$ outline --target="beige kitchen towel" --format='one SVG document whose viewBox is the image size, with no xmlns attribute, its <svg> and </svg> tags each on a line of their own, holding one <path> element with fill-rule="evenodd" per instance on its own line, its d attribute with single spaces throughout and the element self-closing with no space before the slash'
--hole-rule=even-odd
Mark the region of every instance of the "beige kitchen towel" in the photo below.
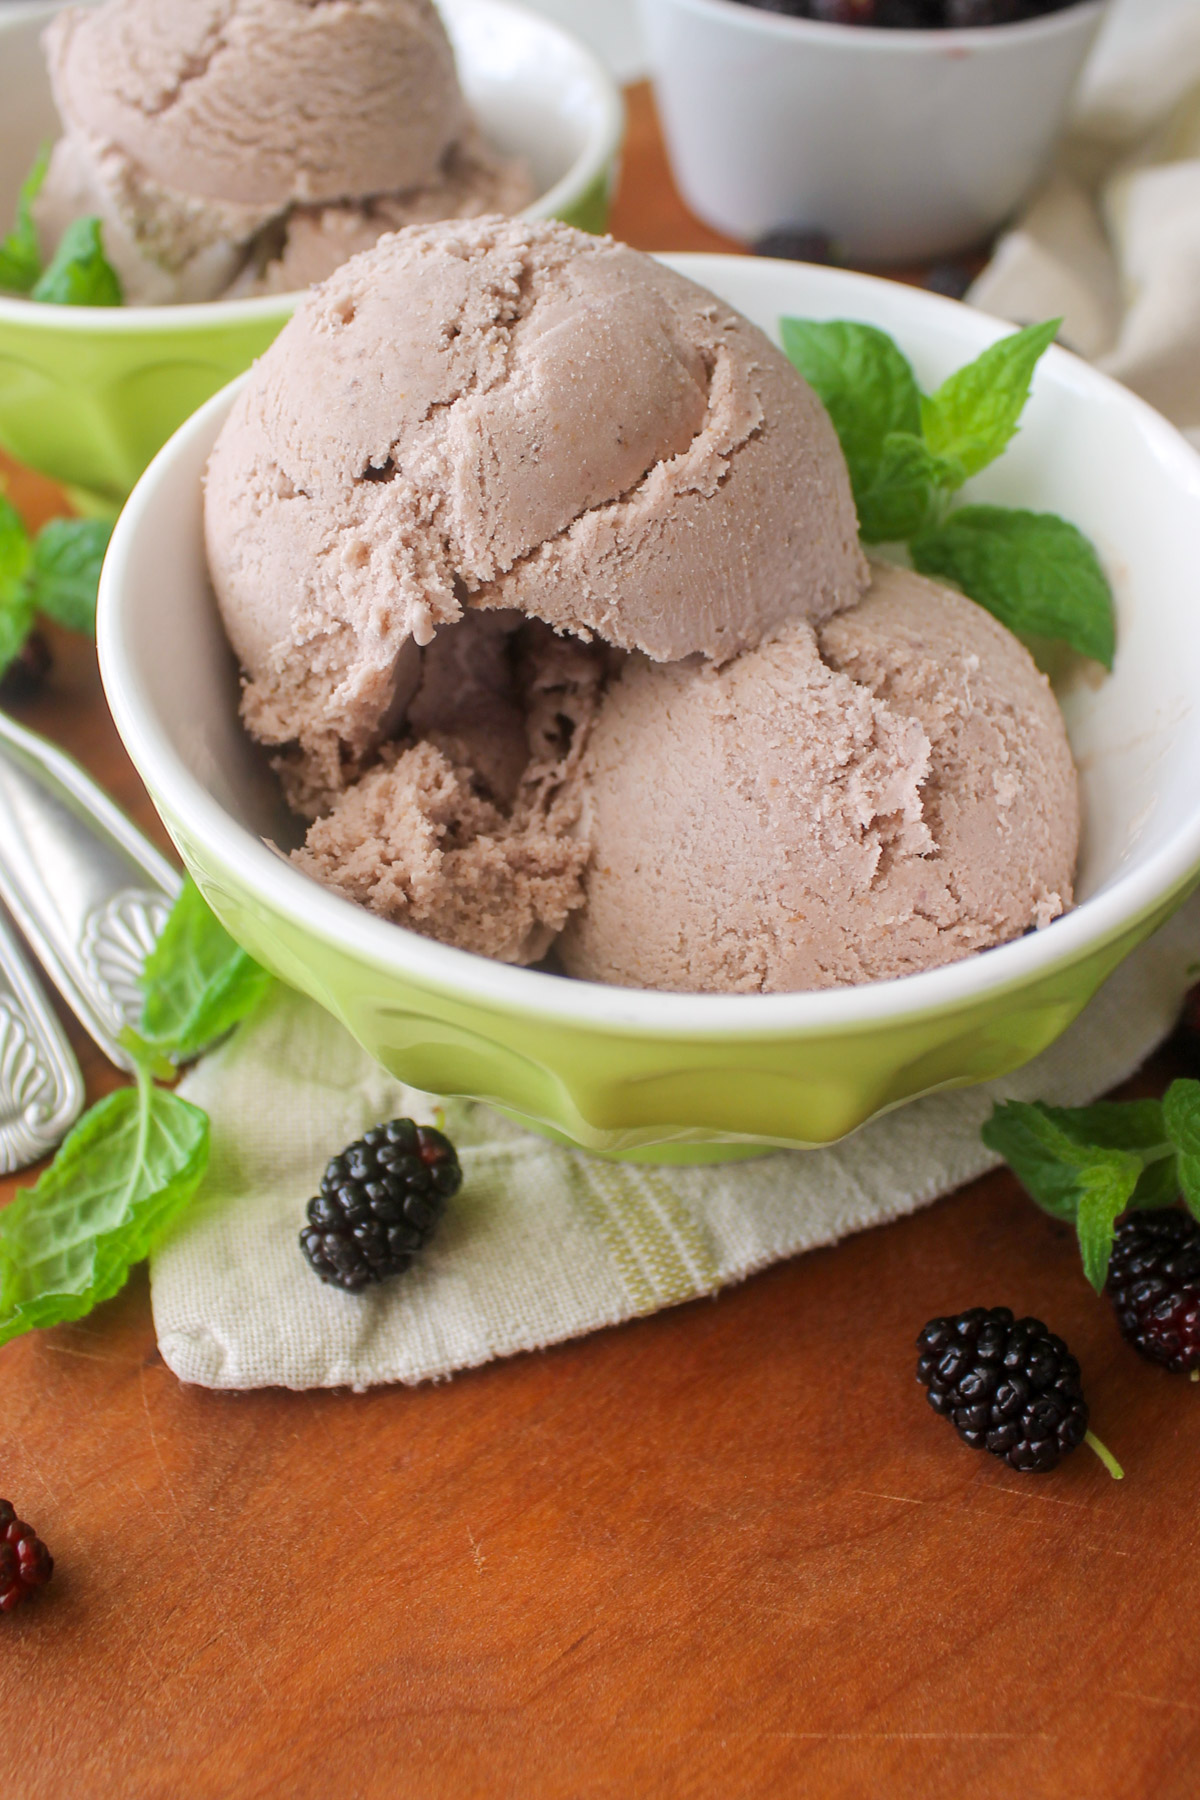
<svg viewBox="0 0 1200 1800">
<path fill-rule="evenodd" d="M 317 1006 L 280 988 L 251 1022 L 188 1076 L 180 1091 L 211 1113 L 213 1156 L 202 1192 L 151 1260 L 152 1299 L 159 1346 L 168 1365 L 184 1381 L 218 1388 L 351 1386 L 420 1381 L 570 1338 L 716 1290 L 778 1260 L 913 1211 L 995 1165 L 978 1132 L 998 1097 L 1041 1098 L 1061 1104 L 1083 1104 L 1130 1074 L 1170 1029 L 1200 950 L 1199 896 L 1119 970 L 1062 1040 L 1026 1068 L 997 1083 L 926 1098 L 882 1118 L 834 1147 L 708 1167 L 673 1168 L 611 1163 L 561 1149 L 471 1102 L 447 1101 L 445 1126 L 459 1147 L 466 1180 L 435 1240 L 405 1275 L 356 1297 L 320 1284 L 297 1247 L 306 1205 L 328 1157 L 371 1124 L 400 1114 L 431 1121 L 435 1101 L 391 1079 Z"/>
<path fill-rule="evenodd" d="M 1001 239 L 992 260 L 967 295 L 971 303 L 1019 324 L 1061 314 L 1065 342 L 1128 385 L 1200 444 L 1200 0 L 1117 0 L 1082 83 L 1071 130 L 1061 150 L 1054 174 L 1011 233 Z"/>
</svg>

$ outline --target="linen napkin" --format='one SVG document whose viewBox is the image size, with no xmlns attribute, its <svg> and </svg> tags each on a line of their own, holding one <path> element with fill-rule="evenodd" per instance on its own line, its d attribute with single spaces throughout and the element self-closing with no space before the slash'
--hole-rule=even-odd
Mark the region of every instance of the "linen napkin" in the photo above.
<svg viewBox="0 0 1200 1800">
<path fill-rule="evenodd" d="M 197 1199 L 151 1260 L 153 1312 L 161 1354 L 180 1379 L 214 1388 L 367 1386 L 440 1377 L 514 1352 L 538 1348 L 714 1291 L 778 1260 L 912 1211 L 995 1166 L 978 1133 L 996 1098 L 1040 1098 L 1063 1105 L 1083 1104 L 1128 1076 L 1171 1028 L 1200 950 L 1200 895 L 1122 966 L 1063 1038 L 1034 1062 L 1002 1081 L 915 1101 L 826 1150 L 775 1153 L 753 1162 L 683 1168 L 612 1163 L 569 1151 L 519 1129 L 482 1105 L 450 1100 L 444 1126 L 459 1147 L 465 1181 L 433 1243 L 401 1278 L 355 1297 L 322 1285 L 305 1264 L 296 1239 L 327 1158 L 373 1123 L 401 1114 L 432 1122 L 435 1100 L 390 1078 L 314 1004 L 280 988 L 258 1015 L 187 1077 L 179 1091 L 211 1113 L 214 1141 L 209 1174 Z"/>
</svg>

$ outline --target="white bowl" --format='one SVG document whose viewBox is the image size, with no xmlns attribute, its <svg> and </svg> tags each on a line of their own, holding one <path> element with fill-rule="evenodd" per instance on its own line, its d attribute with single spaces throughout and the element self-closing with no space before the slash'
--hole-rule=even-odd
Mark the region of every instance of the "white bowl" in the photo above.
<svg viewBox="0 0 1200 1800">
<path fill-rule="evenodd" d="M 1008 453 L 965 489 L 968 498 L 1059 511 L 1090 535 L 1115 585 L 1119 645 L 1113 675 L 1097 683 L 1079 679 L 1060 695 L 1081 778 L 1084 824 L 1076 909 L 1044 930 L 941 969 L 863 986 L 797 994 L 692 996 L 612 988 L 491 962 L 392 926 L 310 880 L 263 845 L 263 836 L 295 841 L 273 781 L 239 725 L 237 677 L 208 582 L 202 539 L 201 472 L 239 384 L 216 396 L 169 442 L 139 484 L 117 525 L 101 581 L 98 633 L 102 673 L 117 727 L 186 861 L 230 929 L 268 966 L 330 1008 L 375 1055 L 417 1086 L 482 1097 L 586 1147 L 616 1154 L 646 1146 L 827 1142 L 907 1097 L 1004 1073 L 1051 1043 L 1125 954 L 1180 902 L 1200 870 L 1200 657 L 1200 457 L 1170 425 L 1125 389 L 1057 347 L 1040 363 L 1022 429 Z M 777 338 L 780 314 L 859 318 L 893 333 L 928 389 L 1005 333 L 998 321 L 922 291 L 842 271 L 746 258 L 678 255 L 662 260 L 718 293 Z"/>
<path fill-rule="evenodd" d="M 1091 0 L 1043 18 L 1002 27 L 947 31 L 908 31 L 822 24 L 761 11 L 735 0 L 640 0 L 642 20 L 672 167 L 686 203 L 702 219 L 725 233 L 749 239 L 784 225 L 824 231 L 851 262 L 900 262 L 947 254 L 985 240 L 1013 212 L 1045 167 L 1076 79 L 1102 18 L 1105 0 Z"/>
</svg>

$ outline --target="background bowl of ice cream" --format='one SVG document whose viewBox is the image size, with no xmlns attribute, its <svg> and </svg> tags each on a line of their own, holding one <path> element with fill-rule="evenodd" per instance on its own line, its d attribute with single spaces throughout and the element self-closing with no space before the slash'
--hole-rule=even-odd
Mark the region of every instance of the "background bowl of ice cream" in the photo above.
<svg viewBox="0 0 1200 1800">
<path fill-rule="evenodd" d="M 1008 453 L 970 485 L 970 498 L 1058 511 L 1091 535 L 1116 587 L 1120 643 L 1113 675 L 1093 681 L 1078 673 L 1059 693 L 1082 781 L 1083 837 L 1074 910 L 1042 931 L 927 973 L 822 992 L 694 995 L 619 989 L 500 964 L 433 942 L 378 919 L 308 879 L 262 841 L 295 842 L 276 784 L 238 720 L 238 680 L 209 587 L 202 534 L 201 473 L 235 393 L 217 395 L 171 440 L 142 480 L 119 521 L 101 585 L 99 640 L 106 688 L 120 732 L 187 864 L 229 929 L 267 966 L 328 1008 L 387 1066 L 425 1089 L 472 1095 L 591 1151 L 675 1159 L 736 1155 L 756 1146 L 827 1143 L 910 1097 L 998 1076 L 1040 1052 L 1064 1029 L 1121 959 L 1179 905 L 1200 874 L 1200 799 L 1193 774 L 1200 755 L 1200 635 L 1192 597 L 1200 554 L 1200 456 L 1136 397 L 1064 352 L 1052 350 L 1040 365 L 1020 435 Z M 688 256 L 663 259 L 728 300 L 774 336 L 781 314 L 860 318 L 893 333 L 928 389 L 1003 334 L 998 322 L 923 292 L 839 271 L 744 259 Z"/>
<path fill-rule="evenodd" d="M 78 307 L 42 304 L 0 294 L 0 447 L 65 484 L 86 506 L 115 511 L 158 448 L 190 413 L 264 349 L 293 309 L 294 294 L 166 306 Z M 528 164 L 537 198 L 526 210 L 531 217 L 560 217 L 589 230 L 603 230 L 617 164 L 623 117 L 620 96 L 608 74 L 584 46 L 550 22 L 504 0 L 445 0 L 441 8 L 454 46 L 464 97 L 490 143 Z M 43 4 L 0 8 L 0 219 L 7 230 L 20 188 L 41 146 L 59 132 L 39 37 L 57 7 Z"/>
<path fill-rule="evenodd" d="M 1069 95 L 1101 21 L 1104 0 L 1088 0 L 1044 17 L 1002 26 L 954 30 L 881 29 L 818 22 L 761 10 L 734 0 L 640 0 L 642 20 L 673 170 L 688 206 L 722 232 L 751 239 L 780 226 L 826 232 L 847 261 L 892 264 L 946 254 L 981 242 L 1011 214 L 1042 172 L 1066 112 Z"/>
</svg>

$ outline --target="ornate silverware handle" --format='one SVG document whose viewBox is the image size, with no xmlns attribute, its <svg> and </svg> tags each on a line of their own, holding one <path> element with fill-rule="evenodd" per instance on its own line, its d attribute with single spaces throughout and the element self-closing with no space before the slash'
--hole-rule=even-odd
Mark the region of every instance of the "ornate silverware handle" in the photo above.
<svg viewBox="0 0 1200 1800">
<path fill-rule="evenodd" d="M 84 1086 L 77 1060 L 4 918 L 0 915 L 0 1175 L 12 1173 L 39 1159 L 57 1144 L 80 1113 L 84 1097 Z"/>
<path fill-rule="evenodd" d="M 132 1064 L 117 1040 L 122 1029 L 140 1018 L 141 995 L 137 980 L 145 954 L 156 940 L 182 879 L 97 784 L 64 752 L 0 713 L 0 894 L 50 977 L 95 1042 L 115 1065 L 127 1070 Z"/>
</svg>

